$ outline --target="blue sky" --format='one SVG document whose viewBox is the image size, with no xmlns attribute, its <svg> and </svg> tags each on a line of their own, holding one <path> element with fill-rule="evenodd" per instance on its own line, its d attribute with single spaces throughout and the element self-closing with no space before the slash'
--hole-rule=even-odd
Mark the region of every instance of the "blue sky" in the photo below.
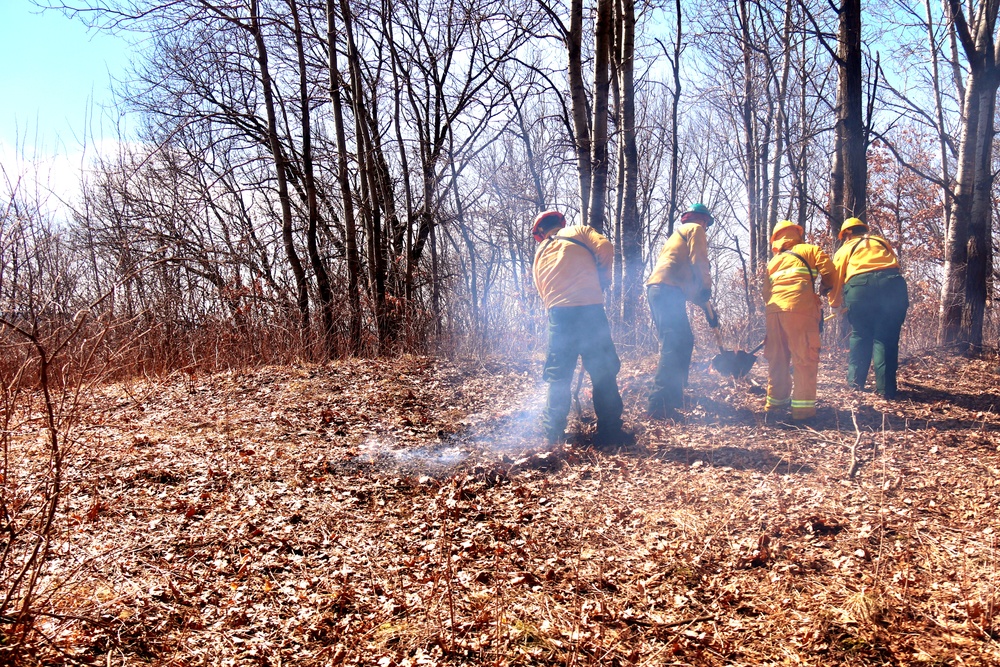
<svg viewBox="0 0 1000 667">
<path fill-rule="evenodd" d="M 85 135 L 98 141 L 116 136 L 114 124 L 105 118 L 101 107 L 112 105 L 111 79 L 127 76 L 129 45 L 124 39 L 88 30 L 78 19 L 70 19 L 55 11 L 40 12 L 30 0 L 0 0 L 0 88 L 3 92 L 3 101 L 0 105 L 0 158 L 9 171 L 15 155 L 26 157 L 30 161 L 72 160 L 77 163 Z"/>
</svg>

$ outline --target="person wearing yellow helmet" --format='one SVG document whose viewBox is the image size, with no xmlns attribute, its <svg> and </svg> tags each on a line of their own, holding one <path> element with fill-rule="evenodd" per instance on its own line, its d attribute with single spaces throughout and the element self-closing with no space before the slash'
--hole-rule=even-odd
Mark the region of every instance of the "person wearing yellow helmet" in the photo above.
<svg viewBox="0 0 1000 667">
<path fill-rule="evenodd" d="M 703 308 L 710 319 L 715 318 L 713 309 L 707 305 L 711 296 L 711 271 L 708 257 L 706 229 L 715 221 L 705 204 L 695 203 L 681 216 L 681 222 L 664 244 L 650 277 L 647 281 L 647 299 L 660 344 L 660 356 L 651 394 L 648 398 L 647 416 L 656 419 L 678 418 L 676 410 L 683 407 L 683 390 L 687 382 L 694 341 L 686 307 L 687 302 L 695 303 Z M 710 325 L 715 328 L 719 325 L 716 318 Z"/>
<path fill-rule="evenodd" d="M 839 297 L 836 292 L 836 275 L 834 266 L 827 254 L 817 246 L 805 243 L 802 227 L 785 219 L 774 226 L 770 240 L 773 256 L 767 266 L 767 275 L 763 283 L 763 294 L 765 302 L 766 332 L 764 355 L 770 365 L 765 410 L 772 414 L 790 407 L 792 420 L 809 419 L 815 415 L 822 312 L 821 295 L 830 294 L 831 306 L 839 306 Z M 819 293 L 814 285 L 817 276 L 820 280 Z"/>
<path fill-rule="evenodd" d="M 888 399 L 895 398 L 897 391 L 897 378 L 899 337 L 909 304 L 907 285 L 901 273 L 897 256 L 884 238 L 869 234 L 868 226 L 859 218 L 847 218 L 841 227 L 839 237 L 843 244 L 833 257 L 838 277 L 838 284 L 842 286 L 842 297 L 852 329 L 849 341 L 849 354 L 847 380 L 850 387 L 864 390 L 870 366 L 874 366 L 876 393 Z"/>
<path fill-rule="evenodd" d="M 623 404 L 617 383 L 620 361 L 613 343 L 605 311 L 603 290 L 610 285 L 614 251 L 613 245 L 592 227 L 581 225 L 566 227 L 564 215 L 557 211 L 544 211 L 536 217 L 531 229 L 532 236 L 539 244 L 533 260 L 533 279 L 548 313 L 548 350 L 542 376 L 549 386 L 543 421 L 546 438 L 552 444 L 563 441 L 571 403 L 571 382 L 578 358 L 582 357 L 583 365 L 591 378 L 597 425 L 594 443 L 600 446 L 617 446 L 631 444 L 633 436 L 622 428 Z"/>
</svg>

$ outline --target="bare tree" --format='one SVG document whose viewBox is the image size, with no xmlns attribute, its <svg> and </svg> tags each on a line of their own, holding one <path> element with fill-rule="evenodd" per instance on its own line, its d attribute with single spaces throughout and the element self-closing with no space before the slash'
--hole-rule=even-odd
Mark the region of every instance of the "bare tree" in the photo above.
<svg viewBox="0 0 1000 667">
<path fill-rule="evenodd" d="M 962 124 L 955 192 L 945 248 L 945 262 L 938 336 L 940 344 L 959 344 L 974 351 L 981 348 L 983 323 L 992 259 L 992 215 L 991 194 L 993 182 L 992 163 L 996 98 L 1000 77 L 997 64 L 1000 46 L 995 37 L 997 14 L 1000 3 L 996 0 L 981 0 L 975 4 L 975 13 L 968 22 L 961 2 L 949 0 L 948 5 L 954 29 L 969 65 L 963 103 Z"/>
</svg>

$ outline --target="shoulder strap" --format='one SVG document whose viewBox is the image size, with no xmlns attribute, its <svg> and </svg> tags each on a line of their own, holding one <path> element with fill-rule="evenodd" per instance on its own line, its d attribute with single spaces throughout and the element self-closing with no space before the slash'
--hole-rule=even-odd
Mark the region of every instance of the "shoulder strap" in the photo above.
<svg viewBox="0 0 1000 667">
<path fill-rule="evenodd" d="M 588 251 L 595 263 L 595 266 L 599 266 L 596 254 L 591 248 L 580 240 L 568 237 L 558 236 L 549 236 L 535 255 L 535 259 L 543 253 L 545 247 L 555 240 L 567 241 L 583 248 Z"/>
<path fill-rule="evenodd" d="M 809 273 L 811 285 L 815 291 L 815 276 L 816 278 L 815 270 L 803 256 L 791 250 L 784 250 L 779 254 L 787 254 L 792 256 L 799 260 L 807 269 Z"/>
<path fill-rule="evenodd" d="M 858 242 L 854 244 L 848 254 L 847 260 L 848 262 L 863 240 L 874 241 L 885 248 L 896 260 L 898 264 L 898 259 L 886 242 L 879 238 L 870 236 L 866 234 L 858 239 Z"/>
<path fill-rule="evenodd" d="M 594 260 L 597 265 L 597 257 L 595 252 L 587 245 L 581 241 L 577 239 L 568 237 L 549 237 L 570 242 L 575 244 L 587 250 Z"/>
</svg>

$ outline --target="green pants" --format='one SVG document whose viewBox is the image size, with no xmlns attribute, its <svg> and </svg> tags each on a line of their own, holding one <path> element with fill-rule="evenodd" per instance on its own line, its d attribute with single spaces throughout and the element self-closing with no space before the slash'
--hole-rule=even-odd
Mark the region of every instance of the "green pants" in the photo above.
<svg viewBox="0 0 1000 667">
<path fill-rule="evenodd" d="M 896 375 L 898 364 L 898 348 L 900 333 L 909 303 L 906 282 L 897 269 L 886 269 L 859 274 L 848 280 L 844 287 L 844 304 L 848 309 L 847 316 L 852 328 L 849 344 L 849 361 L 847 379 L 849 385 L 858 389 L 864 389 L 869 369 L 874 361 L 876 392 L 887 398 L 894 398 L 897 390 Z"/>
<path fill-rule="evenodd" d="M 549 383 L 548 396 L 543 422 L 547 437 L 554 441 L 562 436 L 566 427 L 571 403 L 571 384 L 578 357 L 582 357 L 583 365 L 591 379 L 598 432 L 613 433 L 621 429 L 623 404 L 617 383 L 620 361 L 611 337 L 610 328 L 602 305 L 557 307 L 549 309 L 549 345 L 543 373 L 544 380 Z"/>
</svg>

